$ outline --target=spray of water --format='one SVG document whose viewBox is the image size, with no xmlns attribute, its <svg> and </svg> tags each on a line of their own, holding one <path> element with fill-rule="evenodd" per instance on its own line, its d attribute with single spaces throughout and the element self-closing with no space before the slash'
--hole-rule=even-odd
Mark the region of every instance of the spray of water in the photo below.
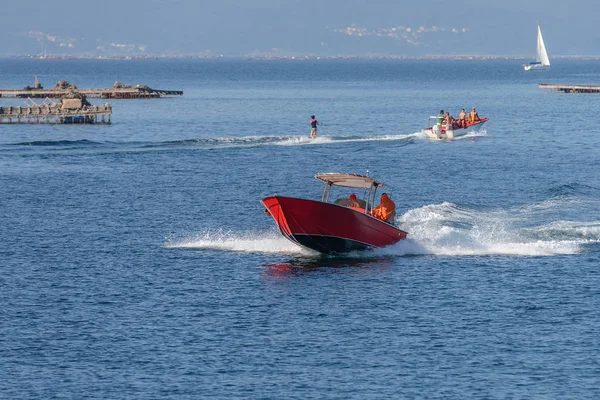
<svg viewBox="0 0 600 400">
<path fill-rule="evenodd" d="M 184 238 L 184 239 L 168 241 L 165 247 L 170 248 L 205 249 L 228 251 L 258 253 L 304 254 L 310 254 L 310 251 L 302 249 L 273 230 L 265 232 L 236 232 L 220 230 L 206 230 L 200 234 Z"/>
<path fill-rule="evenodd" d="M 557 219 L 549 220 L 572 199 L 550 199 L 534 204 L 510 209 L 488 210 L 478 210 L 470 208 L 462 208 L 452 203 L 433 204 L 410 210 L 398 217 L 396 222 L 410 234 L 407 239 L 389 247 L 349 255 L 355 257 L 423 255 L 462 256 L 510 255 L 514 256 L 548 256 L 580 253 L 586 244 L 600 243 L 600 221 L 574 221 Z M 274 229 L 262 232 L 238 232 L 208 231 L 196 236 L 170 242 L 165 246 L 173 248 L 210 249 L 228 251 L 312 255 L 312 251 L 303 249 L 283 237 Z"/>
</svg>

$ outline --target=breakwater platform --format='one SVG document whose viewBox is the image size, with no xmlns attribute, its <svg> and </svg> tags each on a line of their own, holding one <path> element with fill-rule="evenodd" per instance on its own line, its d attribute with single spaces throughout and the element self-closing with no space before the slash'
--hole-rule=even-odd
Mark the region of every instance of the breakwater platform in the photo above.
<svg viewBox="0 0 600 400">
<path fill-rule="evenodd" d="M 564 93 L 600 93 L 600 86 L 590 85 L 572 85 L 552 84 L 548 84 L 540 83 L 538 88 L 563 92 Z"/>
<path fill-rule="evenodd" d="M 33 87 L 27 86 L 22 89 L 0 89 L 0 97 L 5 98 L 61 98 L 73 91 L 80 93 L 89 98 L 118 99 L 141 99 L 158 98 L 170 96 L 179 96 L 183 95 L 183 91 L 173 90 L 165 90 L 153 89 L 146 85 L 129 86 L 117 81 L 111 88 L 89 89 L 81 89 L 74 85 L 64 80 L 59 81 L 52 89 L 45 89 L 36 79 Z"/>
<path fill-rule="evenodd" d="M 60 102 L 56 102 L 48 98 L 41 104 L 37 104 L 29 98 L 26 102 L 26 106 L 0 106 L 0 124 L 111 124 L 112 107 L 110 103 L 103 105 L 92 105 L 88 103 L 84 96 L 74 97 L 71 93 L 71 98 L 63 98 Z"/>
</svg>

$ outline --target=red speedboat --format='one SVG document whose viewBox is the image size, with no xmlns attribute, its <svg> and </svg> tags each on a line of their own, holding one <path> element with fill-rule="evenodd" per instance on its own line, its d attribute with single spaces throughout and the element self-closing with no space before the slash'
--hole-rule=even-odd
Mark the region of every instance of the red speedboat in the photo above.
<svg viewBox="0 0 600 400">
<path fill-rule="evenodd" d="M 383 187 L 383 183 L 367 176 L 337 173 L 325 173 L 314 176 L 319 180 L 324 181 L 325 185 L 321 201 L 279 196 L 266 197 L 260 201 L 266 208 L 266 212 L 273 217 L 282 234 L 291 241 L 299 245 L 325 254 L 350 252 L 388 246 L 406 238 L 407 233 L 391 223 L 383 221 L 371 215 L 377 189 Z M 365 194 L 364 200 L 358 199 L 350 202 L 348 198 L 340 198 L 329 204 L 329 198 L 333 186 L 354 189 L 362 189 Z"/>
</svg>

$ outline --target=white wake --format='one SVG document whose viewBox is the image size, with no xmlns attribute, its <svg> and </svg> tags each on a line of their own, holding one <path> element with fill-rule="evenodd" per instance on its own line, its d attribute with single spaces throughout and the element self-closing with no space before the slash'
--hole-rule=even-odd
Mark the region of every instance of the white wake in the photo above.
<svg viewBox="0 0 600 400">
<path fill-rule="evenodd" d="M 554 219 L 573 199 L 551 199 L 538 203 L 509 209 L 481 210 L 462 208 L 452 203 L 433 204 L 409 210 L 395 220 L 401 228 L 409 233 L 408 238 L 396 244 L 385 248 L 351 254 L 352 257 L 370 257 L 374 255 L 396 256 L 417 255 L 461 256 L 484 256 L 497 255 L 520 256 L 549 256 L 581 253 L 585 245 L 600 242 L 600 220 L 592 221 L 574 221 L 566 219 Z M 169 241 L 165 246 L 171 248 L 208 249 L 235 252 L 310 255 L 317 254 L 300 247 L 285 238 L 274 228 L 266 231 L 234 231 L 210 230 L 178 240 Z M 598 204 L 586 204 L 594 209 Z"/>
</svg>

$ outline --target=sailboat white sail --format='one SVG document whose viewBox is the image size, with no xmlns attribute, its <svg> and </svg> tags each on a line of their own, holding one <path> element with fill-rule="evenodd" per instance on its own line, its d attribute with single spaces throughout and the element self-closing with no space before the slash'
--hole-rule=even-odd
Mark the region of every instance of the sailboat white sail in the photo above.
<svg viewBox="0 0 600 400">
<path fill-rule="evenodd" d="M 550 63 L 544 42 L 540 26 L 538 25 L 537 46 L 536 57 L 536 61 L 529 64 L 530 65 L 523 64 L 524 70 L 541 70 L 550 68 Z"/>
</svg>

